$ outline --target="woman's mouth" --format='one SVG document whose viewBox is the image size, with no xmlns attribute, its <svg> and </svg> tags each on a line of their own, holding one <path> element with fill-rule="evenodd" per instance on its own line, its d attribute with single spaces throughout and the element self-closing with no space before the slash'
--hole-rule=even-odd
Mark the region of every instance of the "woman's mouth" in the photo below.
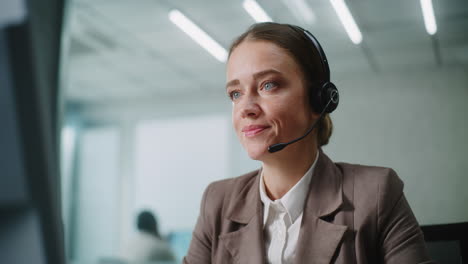
<svg viewBox="0 0 468 264">
<path fill-rule="evenodd" d="M 264 131 L 265 129 L 269 128 L 269 126 L 261 125 L 251 125 L 243 127 L 242 131 L 246 137 L 253 137 Z"/>
</svg>

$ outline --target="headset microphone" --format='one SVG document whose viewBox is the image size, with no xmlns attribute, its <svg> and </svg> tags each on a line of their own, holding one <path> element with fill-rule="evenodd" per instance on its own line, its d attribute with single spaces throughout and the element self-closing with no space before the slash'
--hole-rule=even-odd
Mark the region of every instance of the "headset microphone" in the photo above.
<svg viewBox="0 0 468 264">
<path fill-rule="evenodd" d="M 319 117 L 306 132 L 305 134 L 291 141 L 284 143 L 279 143 L 268 146 L 268 150 L 271 154 L 272 153 L 279 151 L 283 149 L 287 146 L 301 140 L 307 136 L 313 130 L 323 117 L 328 111 L 326 111 L 328 107 L 329 107 L 331 103 L 336 103 L 339 99 L 339 95 L 337 91 L 335 93 L 334 91 L 330 97 L 330 99 L 325 107 L 322 111 Z"/>
</svg>

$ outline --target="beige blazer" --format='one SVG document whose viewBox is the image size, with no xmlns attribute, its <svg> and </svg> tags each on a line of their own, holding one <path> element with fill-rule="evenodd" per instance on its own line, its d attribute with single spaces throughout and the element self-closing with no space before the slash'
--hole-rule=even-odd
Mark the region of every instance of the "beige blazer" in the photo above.
<svg viewBox="0 0 468 264">
<path fill-rule="evenodd" d="M 321 151 L 313 174 L 305 204 L 299 237 L 295 255 L 295 263 L 370 263 L 392 263 L 396 264 L 431 263 L 427 253 L 422 233 L 403 193 L 403 183 L 392 169 L 333 162 Z M 260 199 L 259 188 L 259 171 L 255 171 L 236 178 L 222 180 L 209 185 L 202 198 L 200 214 L 193 235 L 188 254 L 183 260 L 184 264 L 230 263 L 251 264 L 266 263 L 266 257 L 263 236 L 263 205 Z"/>
</svg>

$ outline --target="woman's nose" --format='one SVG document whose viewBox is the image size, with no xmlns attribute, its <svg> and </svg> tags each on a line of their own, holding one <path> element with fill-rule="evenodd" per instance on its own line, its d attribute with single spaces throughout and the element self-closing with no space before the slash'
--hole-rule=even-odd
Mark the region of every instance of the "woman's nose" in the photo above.
<svg viewBox="0 0 468 264">
<path fill-rule="evenodd" d="M 261 112 L 261 109 L 256 99 L 252 97 L 248 98 L 245 98 L 244 102 L 242 103 L 240 111 L 241 111 L 241 117 L 244 118 L 257 118 Z"/>
</svg>

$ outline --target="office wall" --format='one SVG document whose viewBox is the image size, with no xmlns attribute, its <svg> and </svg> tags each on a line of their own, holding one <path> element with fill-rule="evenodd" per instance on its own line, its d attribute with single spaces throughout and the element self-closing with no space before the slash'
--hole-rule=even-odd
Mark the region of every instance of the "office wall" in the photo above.
<svg viewBox="0 0 468 264">
<path fill-rule="evenodd" d="M 79 263 L 92 263 L 103 257 L 113 256 L 118 252 L 120 231 L 119 226 L 120 222 L 119 213 L 120 208 L 119 199 L 119 168 L 120 138 L 118 127 L 110 126 L 98 126 L 85 128 L 80 136 L 80 150 L 78 154 L 77 184 L 72 188 L 77 188 L 75 199 L 74 227 L 71 239 L 71 246 L 73 247 L 70 253 L 73 258 L 82 261 Z"/>
<path fill-rule="evenodd" d="M 139 122 L 136 128 L 135 139 L 135 168 L 133 176 L 134 184 L 133 193 L 132 212 L 129 217 L 134 217 L 141 209 L 150 209 L 157 214 L 161 230 L 166 231 L 191 230 L 195 224 L 199 213 L 199 200 L 206 187 L 210 182 L 226 178 L 228 174 L 228 121 L 224 115 L 208 115 L 208 116 L 168 119 L 161 119 Z"/>
<path fill-rule="evenodd" d="M 468 76 L 466 71 L 460 68 L 441 68 L 422 72 L 406 71 L 392 73 L 350 77 L 337 80 L 342 96 L 342 101 L 339 109 L 333 116 L 336 127 L 330 146 L 324 149 L 333 159 L 359 163 L 393 167 L 405 183 L 405 190 L 408 200 L 421 224 L 429 224 L 468 221 L 468 211 L 466 207 L 468 195 L 464 187 L 468 185 L 468 179 L 465 174 L 468 170 L 468 158 L 466 154 L 468 129 L 468 106 L 465 102 L 468 98 Z"/>
</svg>

